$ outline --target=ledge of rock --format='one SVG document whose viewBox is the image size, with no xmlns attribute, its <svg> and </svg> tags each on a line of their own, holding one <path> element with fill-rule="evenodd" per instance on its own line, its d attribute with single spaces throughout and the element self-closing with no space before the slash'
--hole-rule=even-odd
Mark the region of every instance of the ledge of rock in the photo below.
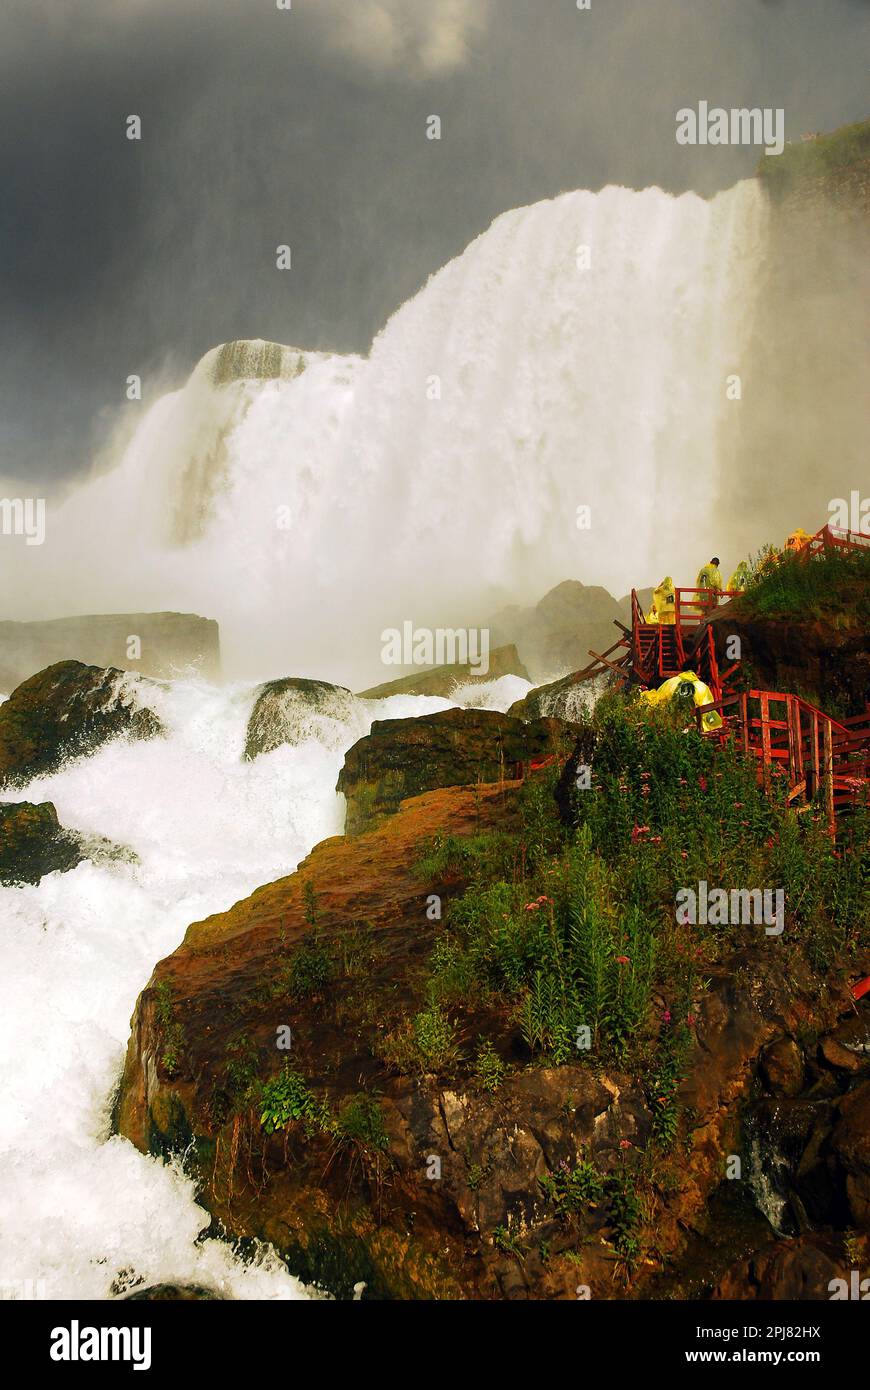
<svg viewBox="0 0 870 1390">
<path fill-rule="evenodd" d="M 76 661 L 61 662 L 27 679 L 0 707 L 0 786 L 22 785 L 36 776 L 52 772 L 67 758 L 89 753 L 115 737 L 148 738 L 164 732 L 159 719 L 150 709 L 138 706 L 136 695 L 138 678 L 117 670 L 86 666 Z"/>
<path fill-rule="evenodd" d="M 336 787 L 347 799 L 347 834 L 355 834 L 396 810 L 403 799 L 440 787 L 464 786 L 480 783 L 497 783 L 516 778 L 523 765 L 535 760 L 566 756 L 576 741 L 570 727 L 553 718 L 527 722 L 493 711 L 452 709 L 414 719 L 375 721 L 369 734 L 349 749 Z"/>
</svg>

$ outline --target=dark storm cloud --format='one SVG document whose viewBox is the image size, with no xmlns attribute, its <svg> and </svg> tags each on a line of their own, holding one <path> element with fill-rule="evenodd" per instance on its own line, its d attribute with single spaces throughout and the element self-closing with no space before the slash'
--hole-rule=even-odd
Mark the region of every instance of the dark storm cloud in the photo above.
<svg viewBox="0 0 870 1390">
<path fill-rule="evenodd" d="M 591 12 L 579 12 L 573 0 L 294 0 L 289 12 L 260 0 L 5 0 L 0 25 L 0 290 L 3 306 L 0 373 L 0 473 L 46 478 L 82 468 L 133 372 L 144 374 L 146 401 L 170 374 L 179 378 L 210 345 L 235 337 L 261 336 L 312 348 L 364 351 L 391 311 L 502 211 L 570 188 L 618 183 L 711 193 L 753 170 L 758 150 L 679 148 L 674 141 L 674 111 L 706 97 L 714 104 L 784 106 L 788 137 L 862 118 L 868 6 L 858 0 L 705 0 L 593 0 Z M 277 274 L 274 248 L 285 241 L 293 247 L 293 272 Z M 441 143 L 425 140 L 425 118 L 436 112 L 445 124 Z M 143 141 L 125 139 L 125 117 L 142 116 Z"/>
</svg>

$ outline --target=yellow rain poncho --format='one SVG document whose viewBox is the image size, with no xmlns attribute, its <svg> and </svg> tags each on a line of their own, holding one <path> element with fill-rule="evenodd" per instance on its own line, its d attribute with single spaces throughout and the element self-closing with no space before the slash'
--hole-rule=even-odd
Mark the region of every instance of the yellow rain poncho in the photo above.
<svg viewBox="0 0 870 1390">
<path fill-rule="evenodd" d="M 653 593 L 652 607 L 646 619 L 647 623 L 669 625 L 675 624 L 676 601 L 675 588 L 671 577 L 667 575 Z"/>
<path fill-rule="evenodd" d="M 785 543 L 784 550 L 793 552 L 801 550 L 813 537 L 801 528 L 797 528 L 794 532 L 789 535 Z"/>
<path fill-rule="evenodd" d="M 694 707 L 699 708 L 713 703 L 713 695 L 711 689 L 693 672 L 687 671 L 668 679 L 657 689 L 642 692 L 641 698 L 649 704 L 654 705 L 669 702 L 675 695 L 687 701 L 690 697 Z M 711 710 L 701 716 L 702 727 L 708 732 L 723 727 L 723 720 L 717 711 Z M 690 695 L 684 694 L 680 687 L 690 686 Z"/>
<path fill-rule="evenodd" d="M 738 565 L 728 581 L 727 587 L 728 591 L 743 592 L 746 588 L 751 572 L 751 568 L 748 561 L 742 560 Z"/>
<path fill-rule="evenodd" d="M 721 591 L 723 587 L 721 572 L 718 567 L 711 562 L 701 568 L 698 574 L 696 581 L 696 588 Z"/>
</svg>

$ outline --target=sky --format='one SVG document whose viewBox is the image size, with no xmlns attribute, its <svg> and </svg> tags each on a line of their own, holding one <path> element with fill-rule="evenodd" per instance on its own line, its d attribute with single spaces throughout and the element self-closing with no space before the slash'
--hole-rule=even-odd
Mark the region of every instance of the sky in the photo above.
<svg viewBox="0 0 870 1390">
<path fill-rule="evenodd" d="M 710 194 L 753 172 L 758 149 L 678 146 L 674 112 L 686 105 L 783 107 L 787 139 L 866 117 L 869 0 L 596 0 L 586 12 L 572 0 L 291 0 L 163 0 L 2 0 L 0 39 L 0 475 L 48 486 L 85 469 L 118 415 L 129 374 L 142 375 L 144 409 L 216 342 L 256 336 L 310 349 L 364 352 L 392 312 L 500 213 L 570 189 L 617 184 Z M 276 246 L 292 247 L 293 274 L 275 276 Z M 130 114 L 141 117 L 142 140 L 125 137 Z M 442 120 L 441 141 L 425 138 L 430 115 Z"/>
</svg>

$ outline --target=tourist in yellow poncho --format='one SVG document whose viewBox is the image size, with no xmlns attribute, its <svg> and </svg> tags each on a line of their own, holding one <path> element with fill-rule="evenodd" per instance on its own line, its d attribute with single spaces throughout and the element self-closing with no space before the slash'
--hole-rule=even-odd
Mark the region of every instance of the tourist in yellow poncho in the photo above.
<svg viewBox="0 0 870 1390">
<path fill-rule="evenodd" d="M 685 671 L 667 680 L 657 690 L 648 690 L 641 693 L 641 698 L 646 702 L 653 705 L 669 702 L 673 698 L 691 700 L 694 707 L 699 708 L 713 703 L 713 694 L 709 687 L 692 671 Z M 723 721 L 720 714 L 713 709 L 701 715 L 701 723 L 704 731 L 711 731 L 723 727 Z"/>
<path fill-rule="evenodd" d="M 723 588 L 722 578 L 719 568 L 720 561 L 718 557 L 713 557 L 710 562 L 700 570 L 696 579 L 696 589 L 708 591 L 698 596 L 698 606 L 704 609 L 716 607 L 717 603 L 717 595 Z"/>
<path fill-rule="evenodd" d="M 743 592 L 747 587 L 751 574 L 751 566 L 747 560 L 742 560 L 738 565 L 728 580 L 727 589 L 733 592 Z"/>
<path fill-rule="evenodd" d="M 675 624 L 676 602 L 675 588 L 671 576 L 666 576 L 657 588 L 653 591 L 652 602 L 652 607 L 646 619 L 647 623 L 670 625 Z"/>
</svg>

